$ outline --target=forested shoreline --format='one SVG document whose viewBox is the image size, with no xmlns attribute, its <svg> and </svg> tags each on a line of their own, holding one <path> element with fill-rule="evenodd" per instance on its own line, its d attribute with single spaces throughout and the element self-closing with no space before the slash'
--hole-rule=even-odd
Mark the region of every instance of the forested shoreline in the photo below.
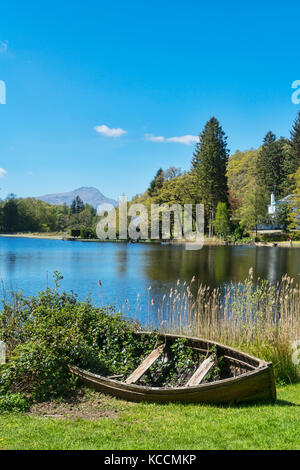
<svg viewBox="0 0 300 470">
<path fill-rule="evenodd" d="M 265 136 L 260 148 L 242 151 L 238 150 L 230 156 L 227 146 L 227 138 L 218 120 L 213 117 L 206 124 L 195 147 L 192 158 L 190 170 L 184 172 L 178 168 L 172 167 L 165 171 L 161 167 L 157 172 L 149 187 L 144 193 L 133 198 L 133 202 L 141 202 L 149 207 L 153 204 L 196 203 L 203 203 L 205 208 L 205 223 L 206 233 L 210 236 L 214 234 L 221 238 L 237 240 L 247 236 L 247 232 L 257 230 L 258 226 L 264 224 L 268 225 L 279 226 L 286 232 L 298 228 L 298 219 L 300 212 L 300 111 L 293 124 L 289 138 L 278 137 L 270 130 Z M 273 217 L 268 214 L 268 206 L 272 193 L 277 201 L 291 195 L 291 199 L 281 203 Z"/>
<path fill-rule="evenodd" d="M 78 196 L 69 208 L 67 205 L 53 205 L 34 198 L 17 198 L 13 193 L 0 203 L 0 232 L 9 234 L 18 232 L 27 233 L 37 232 L 44 233 L 54 232 L 65 233 L 76 233 L 84 238 L 95 238 L 96 211 L 90 204 L 85 204 Z"/>
<path fill-rule="evenodd" d="M 203 203 L 205 210 L 205 229 L 208 236 L 217 235 L 219 238 L 237 240 L 247 237 L 249 231 L 255 231 L 260 225 L 269 224 L 282 228 L 284 233 L 298 228 L 300 211 L 300 111 L 292 126 L 289 138 L 278 137 L 271 131 L 267 132 L 260 148 L 242 151 L 238 150 L 230 156 L 227 144 L 227 138 L 218 120 L 213 116 L 206 124 L 193 151 L 190 170 L 184 171 L 172 166 L 166 170 L 159 168 L 146 191 L 133 197 L 129 203 L 143 203 L 149 210 L 152 204 L 192 204 Z M 96 209 L 82 201 L 78 196 L 69 208 L 67 205 L 52 205 L 34 198 L 19 198 L 11 194 L 0 202 L 0 233 L 31 232 L 56 232 L 74 234 L 83 238 L 96 238 L 96 226 L 98 219 Z M 274 216 L 268 215 L 268 206 L 272 193 L 277 201 L 286 198 L 278 207 Z"/>
</svg>

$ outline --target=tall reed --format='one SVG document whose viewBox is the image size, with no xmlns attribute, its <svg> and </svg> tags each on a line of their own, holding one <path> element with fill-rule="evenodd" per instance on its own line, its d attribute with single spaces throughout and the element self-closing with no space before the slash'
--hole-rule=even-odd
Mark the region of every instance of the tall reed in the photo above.
<svg viewBox="0 0 300 470">
<path fill-rule="evenodd" d="M 148 328 L 157 328 L 162 331 L 172 333 L 192 335 L 209 339 L 239 348 L 268 361 L 273 361 L 277 381 L 283 383 L 299 381 L 299 367 L 296 362 L 292 343 L 300 338 L 300 287 L 293 279 L 286 275 L 278 282 L 274 284 L 268 281 L 260 279 L 254 281 L 252 267 L 249 272 L 249 276 L 245 281 L 237 283 L 232 282 L 221 288 L 212 289 L 202 284 L 195 288 L 196 281 L 194 277 L 189 284 L 178 281 L 176 285 L 156 303 L 156 308 L 151 308 L 152 315 L 149 315 Z"/>
</svg>

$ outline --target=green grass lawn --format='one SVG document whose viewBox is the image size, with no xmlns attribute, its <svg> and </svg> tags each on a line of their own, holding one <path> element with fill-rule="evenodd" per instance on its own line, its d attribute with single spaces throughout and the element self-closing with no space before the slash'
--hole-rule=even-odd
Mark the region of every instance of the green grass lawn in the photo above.
<svg viewBox="0 0 300 470">
<path fill-rule="evenodd" d="M 135 404 L 91 393 L 92 406 L 105 416 L 94 420 L 78 418 L 74 419 L 20 414 L 0 414 L 0 449 L 91 449 L 128 450 L 138 449 L 142 450 L 168 450 L 223 449 L 300 449 L 300 384 L 278 388 L 278 401 L 274 404 L 256 404 L 231 407 L 172 404 L 163 405 L 151 404 Z"/>
</svg>

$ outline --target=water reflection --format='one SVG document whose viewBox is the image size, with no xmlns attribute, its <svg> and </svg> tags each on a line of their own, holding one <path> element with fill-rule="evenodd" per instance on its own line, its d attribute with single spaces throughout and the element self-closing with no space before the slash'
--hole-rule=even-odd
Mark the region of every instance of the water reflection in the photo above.
<svg viewBox="0 0 300 470">
<path fill-rule="evenodd" d="M 186 251 L 183 246 L 150 244 L 131 244 L 67 242 L 52 240 L 41 240 L 0 237 L 0 278 L 9 289 L 11 285 L 31 295 L 46 287 L 47 271 L 50 282 L 53 271 L 58 270 L 64 274 L 63 288 L 77 292 L 81 298 L 85 298 L 89 293 L 96 304 L 100 303 L 97 282 L 100 278 L 103 286 L 102 292 L 103 302 L 107 304 L 112 302 L 121 305 L 126 299 L 135 311 L 137 295 L 140 294 L 140 307 L 144 313 L 149 310 L 148 286 L 152 285 L 151 298 L 157 299 L 177 283 L 178 279 L 189 282 L 194 275 L 199 282 L 215 287 L 231 281 L 238 282 L 247 278 L 250 267 L 254 268 L 254 278 L 261 277 L 274 282 L 278 280 L 286 273 L 300 282 L 300 249 L 294 248 L 237 246 L 207 246 L 198 251 Z"/>
<path fill-rule="evenodd" d="M 127 271 L 128 267 L 128 252 L 126 248 L 127 246 L 123 243 L 122 246 L 116 248 L 115 257 L 117 269 L 118 273 L 122 276 L 126 276 Z"/>
</svg>

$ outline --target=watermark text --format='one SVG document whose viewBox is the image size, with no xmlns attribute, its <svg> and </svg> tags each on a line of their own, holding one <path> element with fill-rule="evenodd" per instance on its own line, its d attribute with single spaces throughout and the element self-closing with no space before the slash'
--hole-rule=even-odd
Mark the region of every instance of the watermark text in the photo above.
<svg viewBox="0 0 300 470">
<path fill-rule="evenodd" d="M 291 101 L 292 99 L 292 103 L 297 105 L 300 104 L 300 80 L 295 80 L 292 84 L 292 89 L 296 89 L 295 90 L 292 94 Z"/>
<path fill-rule="evenodd" d="M 0 104 L 6 104 L 6 85 L 4 81 L 0 80 Z"/>
<path fill-rule="evenodd" d="M 204 239 L 204 208 L 203 204 L 185 204 L 182 206 L 179 204 L 151 204 L 150 208 L 141 203 L 135 203 L 128 205 L 127 196 L 120 196 L 119 201 L 118 210 L 111 204 L 102 204 L 98 206 L 97 214 L 100 218 L 96 228 L 97 237 L 102 240 L 130 240 L 135 241 L 140 240 L 168 240 L 172 239 L 177 241 L 182 240 L 185 244 L 186 250 L 198 250 L 203 247 Z"/>
</svg>

